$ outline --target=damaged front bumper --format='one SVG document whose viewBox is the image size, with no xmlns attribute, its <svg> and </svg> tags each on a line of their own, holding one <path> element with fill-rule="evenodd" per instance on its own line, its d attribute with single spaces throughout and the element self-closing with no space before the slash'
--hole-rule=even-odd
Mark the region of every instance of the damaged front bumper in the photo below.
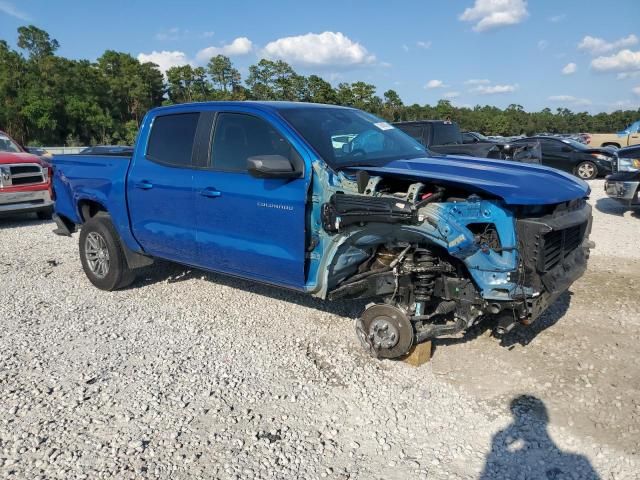
<svg viewBox="0 0 640 480">
<path fill-rule="evenodd" d="M 513 275 L 513 279 L 524 291 L 528 290 L 533 293 L 523 296 L 520 302 L 520 322 L 527 324 L 533 322 L 552 304 L 578 279 L 586 272 L 590 249 L 595 247 L 594 243 L 588 240 L 592 225 L 592 208 L 587 202 L 582 201 L 543 217 L 518 219 L 516 225 L 517 232 L 521 247 L 521 256 L 520 269 Z"/>
</svg>

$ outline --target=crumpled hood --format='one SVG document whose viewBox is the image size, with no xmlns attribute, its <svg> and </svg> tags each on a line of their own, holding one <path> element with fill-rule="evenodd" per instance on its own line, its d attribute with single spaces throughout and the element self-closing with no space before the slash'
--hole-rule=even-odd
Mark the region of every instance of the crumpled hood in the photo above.
<svg viewBox="0 0 640 480">
<path fill-rule="evenodd" d="M 448 185 L 464 186 L 471 191 L 485 192 L 503 199 L 506 204 L 519 205 L 542 205 L 559 203 L 585 197 L 590 194 L 590 188 L 587 183 L 571 175 L 555 169 L 538 165 L 507 161 L 455 156 L 435 156 L 424 158 L 393 161 L 382 167 L 354 167 L 355 170 L 365 170 L 373 174 L 384 175 L 393 175 L 425 181 L 429 180 Z"/>
</svg>

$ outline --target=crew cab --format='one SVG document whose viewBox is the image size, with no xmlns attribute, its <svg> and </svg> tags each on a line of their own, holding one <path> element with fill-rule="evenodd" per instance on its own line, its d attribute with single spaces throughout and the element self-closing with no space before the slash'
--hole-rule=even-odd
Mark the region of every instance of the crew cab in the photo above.
<svg viewBox="0 0 640 480">
<path fill-rule="evenodd" d="M 521 142 L 517 144 L 492 140 L 479 134 L 461 131 L 457 123 L 449 120 L 419 120 L 393 123 L 393 125 L 411 136 L 433 152 L 441 154 L 462 155 L 476 157 L 519 161 L 529 163 L 541 163 L 541 155 L 539 145 L 536 141 Z"/>
<path fill-rule="evenodd" d="M 18 143 L 5 133 L 0 131 L 0 215 L 35 212 L 40 219 L 50 219 L 53 211 L 53 202 L 51 196 L 51 190 L 50 167 L 46 161 L 25 151 Z"/>
<path fill-rule="evenodd" d="M 496 160 L 432 155 L 421 144 L 385 121 L 356 109 L 327 105 L 281 102 L 210 102 L 178 105 L 153 109 L 144 117 L 132 157 L 68 155 L 54 157 L 54 177 L 56 234 L 70 235 L 79 228 L 80 260 L 88 279 L 101 290 L 124 288 L 134 280 L 136 270 L 158 258 L 290 289 L 325 299 L 373 299 L 356 323 L 356 331 L 364 347 L 377 359 L 404 356 L 416 343 L 462 331 L 490 316 L 498 317 L 497 332 L 509 331 L 516 323 L 530 324 L 585 271 L 590 246 L 591 208 L 586 201 L 590 191 L 586 183 L 570 175 L 543 166 Z"/>
<path fill-rule="evenodd" d="M 623 130 L 616 133 L 606 133 L 588 134 L 586 138 L 587 144 L 592 147 L 608 147 L 621 148 L 636 145 L 640 145 L 640 119 Z"/>
</svg>

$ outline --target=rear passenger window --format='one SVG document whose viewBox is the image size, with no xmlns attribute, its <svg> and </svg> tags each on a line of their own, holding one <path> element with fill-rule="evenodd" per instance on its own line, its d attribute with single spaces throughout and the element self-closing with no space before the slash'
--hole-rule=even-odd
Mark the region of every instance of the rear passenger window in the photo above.
<svg viewBox="0 0 640 480">
<path fill-rule="evenodd" d="M 250 115 L 231 113 L 220 113 L 216 122 L 212 152 L 212 163 L 214 168 L 220 170 L 242 172 L 247 171 L 247 158 L 260 155 L 280 155 L 292 160 L 295 154 L 289 142 L 267 122 L 259 118 Z"/>
<path fill-rule="evenodd" d="M 179 114 L 159 116 L 154 119 L 147 150 L 147 157 L 154 161 L 170 165 L 177 166 L 188 167 L 192 165 L 192 153 L 195 135 L 200 113 L 186 113 L 184 114 Z"/>
</svg>

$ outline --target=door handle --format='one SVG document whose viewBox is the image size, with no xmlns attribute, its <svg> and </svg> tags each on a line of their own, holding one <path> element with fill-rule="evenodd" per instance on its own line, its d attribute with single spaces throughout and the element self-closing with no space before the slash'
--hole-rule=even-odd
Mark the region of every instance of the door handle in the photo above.
<svg viewBox="0 0 640 480">
<path fill-rule="evenodd" d="M 204 189 L 200 192 L 202 196 L 204 196 L 210 198 L 215 198 L 221 196 L 221 192 L 213 188 L 209 187 Z"/>
<path fill-rule="evenodd" d="M 135 186 L 138 188 L 145 190 L 149 190 L 149 189 L 153 188 L 153 184 L 146 180 L 145 180 L 138 182 Z"/>
</svg>

